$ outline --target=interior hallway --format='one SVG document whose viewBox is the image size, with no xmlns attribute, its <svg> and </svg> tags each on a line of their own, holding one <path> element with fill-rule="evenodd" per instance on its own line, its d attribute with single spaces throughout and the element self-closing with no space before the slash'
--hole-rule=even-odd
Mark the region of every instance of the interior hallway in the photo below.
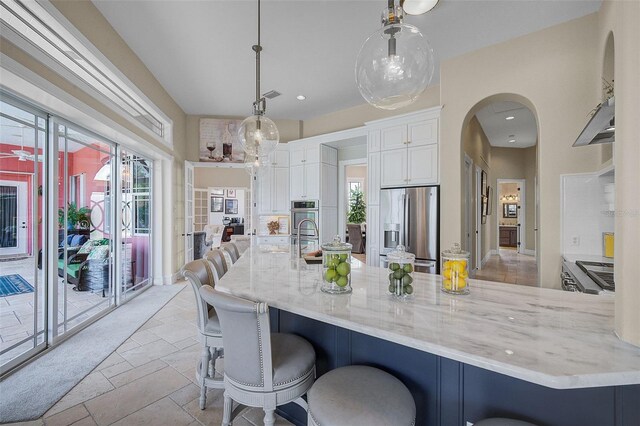
<svg viewBox="0 0 640 426">
<path fill-rule="evenodd" d="M 481 270 L 475 272 L 474 278 L 478 279 L 530 286 L 538 286 L 538 276 L 536 260 L 535 256 L 531 256 L 520 254 L 514 249 L 499 248 L 498 254 L 491 255 Z"/>
<path fill-rule="evenodd" d="M 222 418 L 223 390 L 212 390 L 208 391 L 206 410 L 200 410 L 198 402 L 200 391 L 196 384 L 195 373 L 197 362 L 201 354 L 201 347 L 197 340 L 195 300 L 191 286 L 187 286 L 113 353 L 68 393 L 41 418 L 30 422 L 14 423 L 21 425 L 50 425 L 63 426 L 108 425 L 115 424 L 123 426 L 148 424 L 185 426 L 220 425 Z M 234 421 L 234 426 L 262 426 L 263 411 L 259 409 L 245 409 Z M 276 426 L 285 426 L 291 424 L 277 415 Z"/>
</svg>

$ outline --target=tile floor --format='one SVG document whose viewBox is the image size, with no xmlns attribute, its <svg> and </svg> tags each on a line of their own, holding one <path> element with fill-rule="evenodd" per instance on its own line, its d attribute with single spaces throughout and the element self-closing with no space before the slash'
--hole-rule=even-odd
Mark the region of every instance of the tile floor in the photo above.
<svg viewBox="0 0 640 426">
<path fill-rule="evenodd" d="M 35 292 L 12 295 L 13 296 L 0 297 L 0 351 L 5 350 L 26 337 L 33 336 L 34 332 L 34 318 Z M 90 318 L 90 316 L 108 307 L 108 300 L 99 293 L 73 291 L 71 285 L 66 285 L 66 297 L 67 329 L 71 328 Z M 0 262 L 0 275 L 19 274 L 33 286 L 35 281 L 35 261 L 33 257 L 20 260 Z M 33 342 L 30 340 L 20 346 L 0 355 L 0 363 L 4 363 L 33 347 Z M 39 316 L 43 315 L 43 302 L 45 298 L 43 292 L 43 278 L 42 271 L 38 269 L 38 308 Z M 58 313 L 61 320 L 64 316 L 64 305 L 60 303 Z M 60 293 L 65 287 L 63 279 L 58 278 Z M 42 330 L 43 322 L 40 318 L 38 330 Z M 81 313 L 93 307 L 89 312 Z"/>
<path fill-rule="evenodd" d="M 40 419 L 18 424 L 55 426 L 114 425 L 178 425 L 192 426 L 221 424 L 223 399 L 221 390 L 208 391 L 206 410 L 200 410 L 198 405 L 199 389 L 195 381 L 195 368 L 200 355 L 200 345 L 197 340 L 196 317 L 196 308 L 192 290 L 188 285 L 93 371 L 67 394 Z M 262 425 L 263 412 L 258 409 L 246 409 L 235 419 L 234 426 L 253 426 Z M 282 426 L 291 424 L 278 416 L 276 425 Z"/>
<path fill-rule="evenodd" d="M 491 256 L 481 270 L 475 272 L 474 278 L 478 279 L 530 286 L 538 286 L 538 277 L 536 261 L 536 257 L 519 254 L 515 249 L 506 249 L 500 248 L 498 254 Z"/>
</svg>

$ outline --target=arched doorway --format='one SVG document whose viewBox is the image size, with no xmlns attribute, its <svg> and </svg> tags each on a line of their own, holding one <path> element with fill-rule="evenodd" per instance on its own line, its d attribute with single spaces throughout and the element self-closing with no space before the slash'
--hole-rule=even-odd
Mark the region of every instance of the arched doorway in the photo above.
<svg viewBox="0 0 640 426">
<path fill-rule="evenodd" d="M 461 134 L 461 149 L 463 153 L 462 203 L 463 209 L 462 227 L 463 245 L 471 254 L 471 264 L 476 278 L 533 286 L 538 286 L 539 236 L 537 230 L 538 180 L 538 121 L 533 104 L 521 96 L 513 94 L 498 94 L 485 98 L 467 112 Z"/>
</svg>

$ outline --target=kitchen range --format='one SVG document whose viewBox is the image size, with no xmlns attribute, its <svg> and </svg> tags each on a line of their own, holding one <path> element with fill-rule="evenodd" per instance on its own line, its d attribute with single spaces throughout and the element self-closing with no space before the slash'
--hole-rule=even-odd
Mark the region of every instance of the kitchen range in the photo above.
<svg viewBox="0 0 640 426">
<path fill-rule="evenodd" d="M 573 261 L 565 257 L 563 263 L 561 277 L 562 289 L 568 291 L 581 292 L 591 294 L 607 294 L 615 291 L 614 276 L 614 265 L 612 261 L 602 261 L 580 260 Z"/>
</svg>

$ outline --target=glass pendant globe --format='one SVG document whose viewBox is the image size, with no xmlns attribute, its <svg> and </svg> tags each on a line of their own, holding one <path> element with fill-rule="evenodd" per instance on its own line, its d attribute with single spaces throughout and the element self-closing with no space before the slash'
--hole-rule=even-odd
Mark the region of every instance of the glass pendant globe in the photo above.
<svg viewBox="0 0 640 426">
<path fill-rule="evenodd" d="M 271 162 L 268 161 L 268 157 L 257 157 L 246 153 L 244 163 L 245 169 L 250 176 L 260 178 L 265 177 Z"/>
<path fill-rule="evenodd" d="M 389 110 L 397 109 L 413 103 L 426 88 L 433 78 L 434 72 L 434 53 L 429 43 L 416 26 L 402 23 L 385 26 L 371 35 L 363 44 L 357 57 L 355 69 L 355 77 L 359 91 L 366 101 L 377 108 Z"/>
<path fill-rule="evenodd" d="M 238 130 L 238 134 L 239 142 L 242 148 L 246 153 L 255 157 L 265 157 L 272 153 L 276 148 L 279 141 L 279 132 L 274 122 L 263 115 L 254 115 L 244 119 Z"/>
</svg>

